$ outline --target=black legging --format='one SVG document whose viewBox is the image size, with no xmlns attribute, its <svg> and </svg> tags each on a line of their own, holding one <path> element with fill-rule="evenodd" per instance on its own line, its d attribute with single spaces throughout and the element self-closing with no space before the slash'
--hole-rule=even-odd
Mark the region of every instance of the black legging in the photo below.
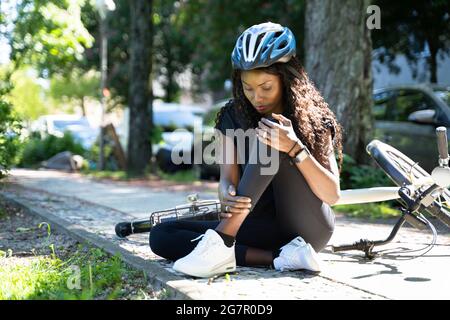
<svg viewBox="0 0 450 320">
<path fill-rule="evenodd" d="M 255 214 L 253 210 L 244 221 L 237 234 L 235 248 L 237 266 L 247 266 L 245 259 L 247 248 L 252 247 L 272 251 L 276 250 L 297 236 L 301 236 L 306 242 L 310 243 L 317 252 L 325 247 L 332 235 L 335 221 L 332 209 L 318 198 L 312 191 L 298 168 L 292 163 L 286 153 L 278 152 L 279 168 L 275 174 L 269 175 L 261 175 L 261 168 L 269 166 L 261 165 L 258 160 L 256 164 L 249 163 L 247 164 L 237 187 L 237 195 L 250 197 L 252 201 L 252 210 L 266 188 L 272 182 L 276 211 L 271 214 Z M 174 261 L 187 255 L 194 249 L 199 241 L 191 242 L 191 240 L 205 233 L 207 229 L 215 229 L 219 221 L 192 221 L 180 220 L 162 223 L 155 226 L 151 230 L 149 239 L 151 250 L 156 254 L 167 259 Z M 260 143 L 257 139 L 249 156 L 257 151 L 256 146 L 260 147 Z"/>
</svg>

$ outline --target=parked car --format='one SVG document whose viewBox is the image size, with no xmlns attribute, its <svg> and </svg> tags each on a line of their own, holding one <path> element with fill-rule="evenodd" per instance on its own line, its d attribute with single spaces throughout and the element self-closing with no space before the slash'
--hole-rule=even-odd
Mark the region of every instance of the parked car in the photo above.
<svg viewBox="0 0 450 320">
<path fill-rule="evenodd" d="M 411 85 L 391 86 L 374 90 L 373 95 L 373 113 L 375 120 L 375 132 L 371 139 L 378 139 L 389 144 L 402 152 L 416 162 L 424 169 L 430 173 L 437 164 L 438 155 L 435 130 L 439 126 L 446 126 L 450 142 L 450 86 L 443 86 L 423 84 Z M 216 178 L 220 176 L 220 165 L 203 163 L 195 168 L 197 175 L 203 179 Z M 205 124 L 204 129 L 207 140 L 213 133 L 215 115 L 228 99 L 214 105 L 205 116 Z M 203 149 L 208 143 L 203 141 Z"/>
<path fill-rule="evenodd" d="M 393 86 L 376 90 L 373 97 L 374 101 L 373 112 L 375 119 L 375 134 L 373 138 L 378 139 L 391 145 L 402 152 L 413 160 L 419 163 L 422 168 L 430 173 L 437 164 L 438 155 L 435 129 L 439 126 L 446 126 L 448 134 L 450 130 L 450 87 L 420 84 L 422 85 Z"/>
<path fill-rule="evenodd" d="M 43 135 L 47 135 L 50 134 L 61 138 L 66 130 L 71 133 L 76 141 L 80 143 L 85 149 L 90 149 L 98 137 L 100 129 L 92 127 L 86 117 L 69 114 L 62 114 L 60 115 L 45 115 L 38 118 L 31 126 L 31 132 L 39 132 Z"/>
<path fill-rule="evenodd" d="M 203 152 L 206 147 L 213 141 L 215 121 L 216 116 L 221 107 L 225 105 L 230 99 L 225 99 L 217 102 L 203 115 L 203 119 L 202 138 L 197 138 L 195 141 L 202 144 L 198 149 L 202 150 L 202 164 L 193 164 L 193 169 L 197 178 L 207 180 L 212 179 L 219 180 L 220 176 L 220 168 L 219 164 L 214 163 L 214 154 L 210 154 L 209 152 Z"/>
<path fill-rule="evenodd" d="M 155 155 L 159 167 L 166 172 L 175 172 L 179 170 L 188 169 L 192 168 L 192 164 L 194 143 L 194 127 L 201 131 L 203 120 L 203 116 L 205 109 L 195 106 L 172 103 L 159 103 L 153 105 L 153 115 L 154 125 L 162 128 L 162 141 L 158 144 L 153 144 L 152 147 L 153 154 Z M 180 164 L 175 164 L 172 160 L 172 152 L 175 151 L 182 157 L 190 158 L 190 163 Z"/>
</svg>

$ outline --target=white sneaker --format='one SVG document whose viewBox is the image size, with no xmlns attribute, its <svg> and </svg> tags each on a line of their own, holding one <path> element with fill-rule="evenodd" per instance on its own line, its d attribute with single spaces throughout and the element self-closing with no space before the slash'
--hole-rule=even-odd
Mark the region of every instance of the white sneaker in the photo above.
<svg viewBox="0 0 450 320">
<path fill-rule="evenodd" d="M 217 275 L 235 271 L 236 270 L 235 249 L 234 245 L 230 248 L 225 245 L 223 240 L 218 233 L 211 229 L 208 229 L 205 234 L 191 241 L 197 240 L 201 238 L 201 240 L 190 254 L 176 261 L 173 266 L 173 270 L 195 277 L 205 278 L 209 278 Z"/>
<path fill-rule="evenodd" d="M 275 258 L 273 262 L 275 269 L 281 271 L 298 270 L 303 269 L 312 271 L 316 272 L 320 272 L 321 268 L 321 261 L 318 255 L 310 244 L 305 242 L 300 236 L 298 236 L 286 245 L 281 248 L 282 250 L 280 253 L 279 257 Z"/>
</svg>

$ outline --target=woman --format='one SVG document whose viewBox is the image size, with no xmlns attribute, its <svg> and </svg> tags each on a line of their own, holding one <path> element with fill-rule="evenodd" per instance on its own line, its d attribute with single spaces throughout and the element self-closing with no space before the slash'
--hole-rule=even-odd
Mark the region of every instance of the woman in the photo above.
<svg viewBox="0 0 450 320">
<path fill-rule="evenodd" d="M 294 36 L 288 28 L 270 22 L 249 27 L 238 39 L 232 53 L 233 73 L 233 98 L 222 108 L 216 117 L 216 128 L 219 132 L 220 150 L 226 160 L 220 167 L 219 195 L 223 212 L 221 221 L 176 221 L 159 224 L 150 232 L 150 245 L 153 252 L 174 262 L 173 269 L 184 274 L 199 277 L 208 277 L 234 271 L 237 265 L 246 266 L 271 266 L 279 271 L 303 269 L 320 272 L 320 261 L 317 253 L 324 248 L 331 237 L 334 229 L 334 214 L 330 207 L 340 197 L 339 170 L 335 157 L 335 147 L 338 151 L 339 165 L 342 163 L 341 129 L 333 113 L 310 81 L 295 55 L 296 45 Z M 259 151 L 267 146 L 278 167 L 274 172 L 262 174 L 264 168 Z M 238 129 L 253 132 L 254 140 L 253 144 L 246 142 L 243 149 L 229 133 L 236 133 Z M 257 162 L 249 161 L 255 157 Z"/>
</svg>

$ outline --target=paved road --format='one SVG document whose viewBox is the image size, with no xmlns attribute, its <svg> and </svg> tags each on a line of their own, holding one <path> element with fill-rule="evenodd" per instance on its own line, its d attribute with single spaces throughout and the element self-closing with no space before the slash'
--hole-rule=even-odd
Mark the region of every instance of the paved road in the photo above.
<svg viewBox="0 0 450 320">
<path fill-rule="evenodd" d="M 448 231 L 439 233 L 436 246 L 423 257 L 413 259 L 404 253 L 395 255 L 379 257 L 372 261 L 364 260 L 362 252 L 332 253 L 327 248 L 320 255 L 325 263 L 325 270 L 317 276 L 302 272 L 275 272 L 267 269 L 255 268 L 238 268 L 238 272 L 232 276 L 229 282 L 224 276 L 210 281 L 181 276 L 170 270 L 171 263 L 152 254 L 147 244 L 148 234 L 134 235 L 127 240 L 121 240 L 114 236 L 114 224 L 120 221 L 136 218 L 148 217 L 149 212 L 166 208 L 185 203 L 189 191 L 163 191 L 145 187 L 128 186 L 123 183 L 99 182 L 77 175 L 52 171 L 12 170 L 8 182 L 2 187 L 0 194 L 8 199 L 12 199 L 49 217 L 57 217 L 73 232 L 77 232 L 83 237 L 88 237 L 92 242 L 91 235 L 98 237 L 100 244 L 114 250 L 124 250 L 132 255 L 142 258 L 160 280 L 185 297 L 197 299 L 378 299 L 450 299 L 450 278 L 447 273 L 450 266 L 450 235 Z M 371 222 L 338 216 L 335 233 L 329 243 L 336 244 L 353 242 L 361 238 L 376 239 L 383 239 L 388 236 L 393 226 L 393 221 Z M 432 239 L 430 232 L 403 227 L 392 243 L 379 249 L 419 249 L 425 247 Z M 216 198 L 214 191 L 200 192 L 200 199 L 209 199 Z"/>
</svg>

